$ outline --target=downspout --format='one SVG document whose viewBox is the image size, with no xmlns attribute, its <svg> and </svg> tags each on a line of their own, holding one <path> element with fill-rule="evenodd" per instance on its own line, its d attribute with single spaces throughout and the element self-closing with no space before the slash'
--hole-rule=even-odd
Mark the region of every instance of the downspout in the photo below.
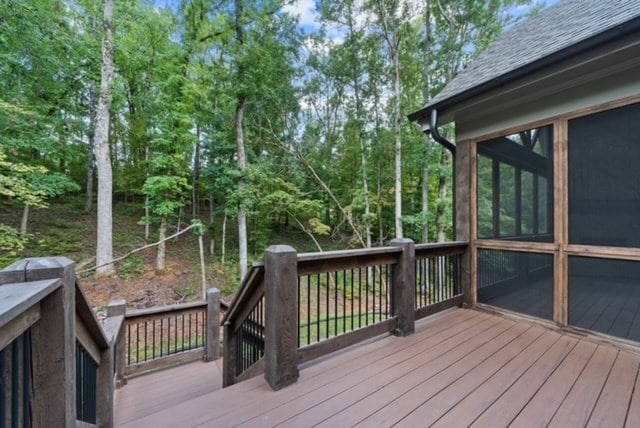
<svg viewBox="0 0 640 428">
<path fill-rule="evenodd" d="M 429 127 L 425 132 L 430 135 L 434 140 L 448 150 L 452 156 L 452 192 L 453 196 L 452 207 L 452 220 L 453 224 L 452 226 L 454 239 L 455 241 L 457 233 L 456 228 L 456 146 L 446 138 L 441 135 L 438 129 L 438 112 L 435 108 L 431 110 L 430 123 Z"/>
</svg>

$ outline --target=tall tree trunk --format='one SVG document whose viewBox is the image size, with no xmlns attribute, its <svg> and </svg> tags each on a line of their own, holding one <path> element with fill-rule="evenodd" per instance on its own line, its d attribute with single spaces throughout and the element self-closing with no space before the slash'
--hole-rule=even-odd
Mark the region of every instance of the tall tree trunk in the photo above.
<svg viewBox="0 0 640 428">
<path fill-rule="evenodd" d="M 366 247 L 370 248 L 372 244 L 371 241 L 371 215 L 369 191 L 369 185 L 367 173 L 367 147 L 365 133 L 363 126 L 364 121 L 363 118 L 362 104 L 360 96 L 360 72 L 359 61 L 356 42 L 355 25 L 353 18 L 352 2 L 347 2 L 348 12 L 348 21 L 349 37 L 351 40 L 351 45 L 350 49 L 352 66 L 356 68 L 353 74 L 353 83 L 354 95 L 356 103 L 356 120 L 358 127 L 358 135 L 361 153 L 361 171 L 363 183 L 363 194 L 365 206 L 364 222 L 365 230 Z"/>
<path fill-rule="evenodd" d="M 400 50 L 400 26 L 397 15 L 400 14 L 398 2 L 388 2 L 381 0 L 377 0 L 374 4 L 378 18 L 382 27 L 382 34 L 387 46 L 387 50 L 393 70 L 394 78 L 394 85 L 393 94 L 394 100 L 393 127 L 395 146 L 395 175 L 394 179 L 395 195 L 395 234 L 396 238 L 403 238 L 402 211 L 402 152 L 401 129 L 401 76 L 399 50 Z M 391 10 L 386 9 L 391 6 Z"/>
<path fill-rule="evenodd" d="M 394 115 L 395 153 L 395 218 L 396 238 L 403 238 L 402 213 L 402 152 L 401 129 L 401 95 L 399 50 L 397 44 L 392 55 L 393 59 L 394 75 L 394 94 L 395 98 Z"/>
<path fill-rule="evenodd" d="M 235 125 L 237 149 L 237 157 L 238 167 L 241 173 L 245 172 L 246 166 L 246 159 L 243 124 L 246 98 L 241 91 L 238 95 L 235 116 Z M 239 263 L 240 277 L 242 280 L 247 272 L 248 258 L 248 254 L 246 214 L 244 207 L 240 205 L 238 212 Z M 236 17 L 235 15 L 236 37 L 239 46 L 244 45 L 244 29 L 242 21 L 244 13 L 243 0 L 235 0 Z M 244 71 L 241 61 L 238 65 L 238 84 L 241 84 L 244 77 Z M 244 185 L 242 178 L 238 185 L 241 189 Z"/>
<path fill-rule="evenodd" d="M 198 217 L 199 213 L 199 187 L 200 165 L 200 127 L 198 123 L 196 126 L 196 142 L 194 154 L 194 162 L 192 176 L 192 216 L 194 219 Z"/>
<path fill-rule="evenodd" d="M 166 217 L 162 217 L 159 232 L 159 243 L 157 248 L 156 267 L 156 272 L 164 272 L 166 268 L 165 264 L 166 244 L 165 239 L 166 237 L 167 219 Z"/>
<path fill-rule="evenodd" d="M 26 236 L 28 229 L 28 224 L 29 210 L 30 206 L 27 204 L 25 204 L 23 209 L 23 213 L 21 221 L 20 233 L 22 237 Z"/>
<path fill-rule="evenodd" d="M 226 229 L 227 217 L 226 212 L 223 218 L 222 230 L 221 243 L 221 263 L 223 266 L 225 262 L 226 248 Z"/>
<path fill-rule="evenodd" d="M 89 118 L 89 135 L 88 133 L 89 146 L 87 164 L 86 192 L 85 209 L 85 213 L 90 213 L 93 209 L 94 178 L 95 168 L 95 160 L 94 156 L 95 138 L 96 108 L 96 91 L 95 87 L 92 83 L 89 88 L 90 117 Z"/>
<path fill-rule="evenodd" d="M 239 259 L 240 277 L 243 279 L 247 271 L 248 260 L 247 225 L 246 211 L 241 204 L 238 210 L 238 228 L 239 250 Z M 243 118 L 245 102 L 244 97 L 239 97 L 237 106 L 235 119 L 238 167 L 241 172 L 245 171 L 246 167 L 246 157 L 244 144 L 243 123 Z M 243 180 L 240 180 L 238 185 L 241 189 L 244 185 Z"/>
<path fill-rule="evenodd" d="M 211 233 L 210 237 L 209 246 L 209 252 L 211 256 L 215 256 L 215 238 L 213 232 L 213 228 L 215 220 L 215 200 L 212 191 L 209 197 L 209 221 Z"/>
<path fill-rule="evenodd" d="M 207 283 L 205 266 L 204 247 L 203 238 L 202 234 L 199 234 L 198 239 L 199 246 L 200 264 L 201 271 L 202 291 L 202 300 L 206 300 Z"/>
<path fill-rule="evenodd" d="M 150 199 L 147 193 L 144 200 L 144 209 L 146 221 L 145 222 L 145 243 L 147 243 L 149 239 L 150 235 L 150 226 L 149 222 L 150 214 Z M 149 176 L 149 141 L 146 142 L 145 151 L 146 178 L 150 177 Z"/>
<path fill-rule="evenodd" d="M 100 92 L 96 112 L 95 145 L 95 155 L 98 174 L 97 240 L 96 265 L 102 266 L 95 270 L 97 275 L 111 275 L 116 271 L 112 262 L 113 258 L 112 229 L 112 171 L 109 142 L 110 109 L 112 98 L 112 87 L 114 71 L 113 63 L 114 31 L 113 21 L 114 5 L 114 0 L 105 0 L 104 17 L 104 35 L 102 47 L 102 72 Z"/>
</svg>

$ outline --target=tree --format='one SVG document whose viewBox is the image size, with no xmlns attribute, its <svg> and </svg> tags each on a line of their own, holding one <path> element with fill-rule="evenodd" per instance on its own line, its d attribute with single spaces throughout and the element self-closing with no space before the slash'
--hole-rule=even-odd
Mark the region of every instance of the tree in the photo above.
<svg viewBox="0 0 640 428">
<path fill-rule="evenodd" d="M 114 54 L 114 27 L 113 23 L 114 5 L 114 0 L 105 0 L 104 15 L 104 28 L 102 50 L 102 76 L 96 113 L 94 143 L 96 165 L 98 172 L 97 232 L 96 266 L 100 266 L 96 270 L 96 275 L 112 275 L 115 271 L 115 266 L 110 263 L 113 259 L 112 188 L 113 183 L 109 141 L 110 110 L 112 99 L 112 89 L 114 74 L 113 58 Z"/>
<path fill-rule="evenodd" d="M 407 15 L 407 9 L 400 0 L 387 1 L 383 0 L 373 0 L 372 5 L 387 48 L 387 54 L 390 62 L 393 75 L 393 126 L 395 154 L 395 227 L 395 235 L 397 239 L 403 237 L 402 216 L 402 155 L 401 106 L 402 98 L 400 52 L 401 34 L 401 17 Z"/>
</svg>

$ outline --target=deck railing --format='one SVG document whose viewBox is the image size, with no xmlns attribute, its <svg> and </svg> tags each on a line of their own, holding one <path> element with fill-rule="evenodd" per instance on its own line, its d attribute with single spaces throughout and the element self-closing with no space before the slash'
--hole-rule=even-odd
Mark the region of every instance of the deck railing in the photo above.
<svg viewBox="0 0 640 428">
<path fill-rule="evenodd" d="M 127 360 L 133 354 L 127 350 L 127 343 L 145 342 L 145 360 L 150 356 L 146 346 L 152 336 L 128 338 L 127 333 L 137 327 L 124 328 L 147 323 L 158 327 L 153 334 L 163 345 L 150 351 L 156 360 L 129 366 L 129 370 L 171 364 L 191 353 L 208 361 L 219 358 L 219 327 L 220 299 L 218 290 L 212 289 L 207 292 L 207 301 L 127 313 L 125 301 L 114 302 L 107 307 L 107 317 L 103 324 L 98 321 L 83 290 L 77 282 L 73 262 L 63 257 L 22 260 L 0 271 L 0 389 L 0 426 L 113 426 L 113 397 L 115 387 L 126 382 Z"/>
<path fill-rule="evenodd" d="M 15 263 L 0 272 L 0 301 L 4 302 L 0 309 L 0 385 L 0 424 L 10 426 L 72 426 L 80 423 L 98 426 L 113 426 L 114 355 L 113 348 L 117 326 L 113 321 L 109 329 L 102 328 L 76 280 L 73 261 L 63 257 L 28 259 Z"/>
<path fill-rule="evenodd" d="M 415 290 L 416 318 L 422 318 L 440 310 L 441 306 L 449 307 L 452 303 L 461 304 L 463 299 L 462 280 L 462 265 L 461 258 L 467 247 L 467 243 L 453 242 L 451 243 L 427 244 L 418 244 L 415 248 L 415 270 L 416 285 Z"/>
<path fill-rule="evenodd" d="M 226 309 L 226 305 L 220 301 L 220 292 L 213 288 L 207 291 L 207 300 L 142 309 L 127 309 L 125 300 L 113 302 L 107 307 L 107 321 L 116 316 L 121 316 L 123 325 L 122 332 L 116 345 L 118 380 L 122 383 L 126 383 L 126 378 L 140 373 L 196 360 L 212 361 L 220 357 L 220 313 Z"/>
<path fill-rule="evenodd" d="M 461 258 L 468 244 L 460 242 L 441 244 L 415 245 L 409 240 L 394 240 L 390 247 L 333 252 L 298 254 L 289 246 L 272 246 L 265 253 L 265 262 L 252 266 L 225 317 L 224 380 L 225 387 L 263 372 L 273 389 L 278 389 L 296 380 L 298 364 L 386 332 L 402 336 L 413 333 L 415 319 L 462 303 Z"/>
</svg>

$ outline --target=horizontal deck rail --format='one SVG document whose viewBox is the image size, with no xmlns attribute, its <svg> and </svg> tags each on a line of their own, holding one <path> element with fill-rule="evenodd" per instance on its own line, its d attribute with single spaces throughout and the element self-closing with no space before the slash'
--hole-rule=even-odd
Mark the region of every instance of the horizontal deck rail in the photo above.
<svg viewBox="0 0 640 428">
<path fill-rule="evenodd" d="M 297 253 L 289 246 L 273 246 L 266 251 L 265 262 L 253 266 L 245 278 L 224 319 L 225 331 L 224 385 L 227 386 L 253 376 L 264 373 L 272 388 L 277 389 L 295 381 L 299 364 L 386 332 L 402 335 L 412 334 L 414 319 L 463 303 L 461 266 L 463 257 L 469 245 L 465 242 L 414 245 L 411 240 L 393 240 L 390 247 L 317 253 Z"/>
<path fill-rule="evenodd" d="M 124 321 L 123 339 L 120 344 L 123 349 L 122 354 L 125 377 L 143 372 L 181 363 L 202 359 L 209 361 L 219 358 L 219 318 L 221 309 L 227 307 L 220 302 L 218 289 L 210 289 L 207 294 L 207 300 L 144 309 L 122 310 Z"/>
</svg>

